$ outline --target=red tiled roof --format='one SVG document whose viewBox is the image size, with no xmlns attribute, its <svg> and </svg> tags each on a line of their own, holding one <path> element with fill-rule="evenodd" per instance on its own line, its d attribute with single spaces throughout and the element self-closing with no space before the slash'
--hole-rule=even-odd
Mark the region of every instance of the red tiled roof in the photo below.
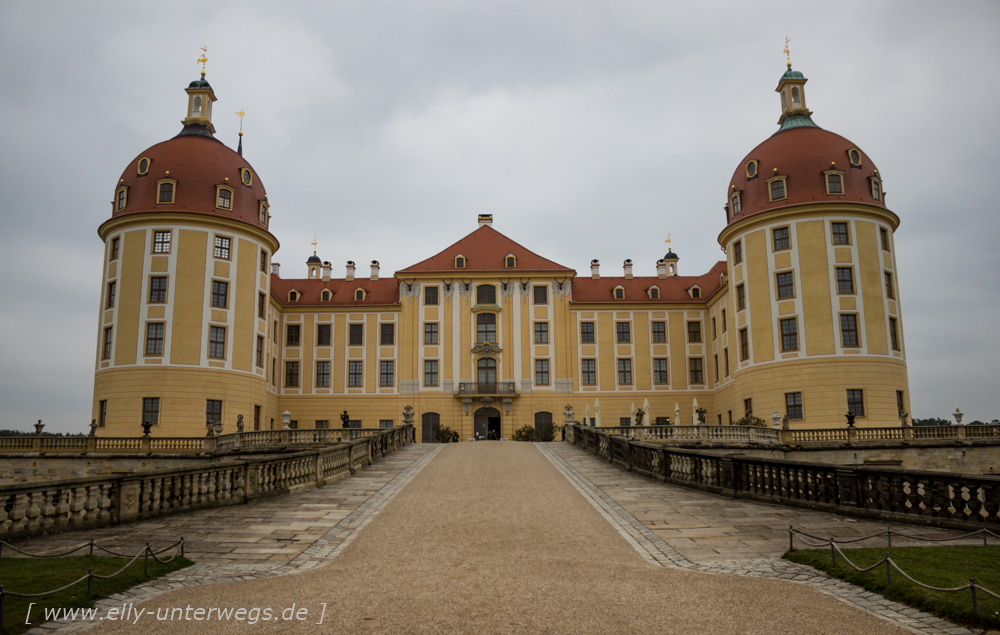
<svg viewBox="0 0 1000 635">
<path fill-rule="evenodd" d="M 665 304 L 705 302 L 722 286 L 721 274 L 727 273 L 727 265 L 725 261 L 718 261 L 709 272 L 700 276 L 672 276 L 667 278 L 651 277 L 635 277 L 628 279 L 621 277 L 603 277 L 596 279 L 581 276 L 574 279 L 572 289 L 572 303 L 577 304 L 586 303 Z M 701 297 L 696 299 L 690 297 L 687 290 L 696 285 L 701 289 Z M 614 289 L 620 285 L 625 289 L 625 297 L 621 300 L 614 299 Z M 654 285 L 659 288 L 660 295 L 659 299 L 651 299 L 647 291 Z"/>
<path fill-rule="evenodd" d="M 271 274 L 271 293 L 282 306 L 290 307 L 301 306 L 329 306 L 333 307 L 352 306 L 364 307 L 375 305 L 399 305 L 399 286 L 395 278 L 383 278 L 373 281 L 368 278 L 356 278 L 350 282 L 343 279 L 331 279 L 325 283 L 322 279 L 282 279 L 276 275 Z M 361 301 L 354 301 L 355 291 L 358 287 L 366 291 L 365 299 Z M 301 294 L 296 302 L 288 302 L 288 294 L 293 288 Z M 329 289 L 333 294 L 331 300 L 325 302 L 321 300 L 323 289 Z"/>
<path fill-rule="evenodd" d="M 572 272 L 572 270 L 539 256 L 487 225 L 483 225 L 462 239 L 433 256 L 398 272 L 401 274 L 445 271 L 452 272 L 468 272 L 501 271 L 505 270 L 505 257 L 512 253 L 516 258 L 516 271 L 555 271 Z M 456 269 L 454 260 L 457 255 L 463 255 L 466 259 L 465 269 Z"/>
<path fill-rule="evenodd" d="M 727 204 L 734 189 L 742 192 L 742 213 L 726 220 L 730 223 L 759 212 L 791 205 L 818 202 L 843 202 L 862 203 L 884 207 L 884 203 L 873 199 L 869 179 L 878 171 L 870 158 L 858 148 L 861 158 L 860 167 L 852 167 L 847 152 L 857 146 L 844 137 L 817 127 L 801 127 L 778 132 L 754 148 L 737 166 L 726 194 Z M 844 195 L 827 195 L 824 171 L 831 169 L 843 171 Z M 767 180 L 776 175 L 786 175 L 787 199 L 770 202 Z M 751 179 L 746 176 L 746 164 L 752 159 L 758 160 L 758 177 Z"/>
</svg>

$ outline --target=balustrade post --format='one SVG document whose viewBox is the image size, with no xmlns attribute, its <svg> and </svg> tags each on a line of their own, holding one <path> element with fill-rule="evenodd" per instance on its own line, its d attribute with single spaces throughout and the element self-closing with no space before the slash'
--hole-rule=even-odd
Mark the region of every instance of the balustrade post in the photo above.
<svg viewBox="0 0 1000 635">
<path fill-rule="evenodd" d="M 852 426 L 847 429 L 848 444 L 853 444 L 857 442 L 858 438 L 858 429 Z"/>
<path fill-rule="evenodd" d="M 728 490 L 727 494 L 735 497 L 737 489 L 736 476 L 734 468 L 734 463 L 732 457 L 722 457 L 720 460 L 720 484 L 724 490 Z"/>
<path fill-rule="evenodd" d="M 86 444 L 86 448 L 87 453 L 92 453 L 96 451 L 97 447 L 97 437 L 93 436 L 89 436 L 86 440 L 87 446 Z"/>
<path fill-rule="evenodd" d="M 325 480 L 323 477 L 323 459 L 325 455 L 323 452 L 317 451 L 314 455 L 314 480 L 316 487 L 321 487 L 325 485 Z"/>
<path fill-rule="evenodd" d="M 353 444 L 348 444 L 347 453 L 348 451 L 348 459 L 347 466 L 351 475 L 355 474 L 356 470 L 354 462 Z"/>
<path fill-rule="evenodd" d="M 42 448 L 41 447 L 42 437 L 38 436 L 34 436 L 32 439 L 32 450 L 35 452 L 40 452 Z"/>
<path fill-rule="evenodd" d="M 665 483 L 667 476 L 667 466 L 668 456 L 665 448 L 661 447 L 656 450 L 659 455 L 659 463 L 657 473 L 658 480 Z"/>
<path fill-rule="evenodd" d="M 960 441 L 964 441 L 966 438 L 966 433 L 967 427 L 960 425 L 955 427 L 957 428 L 956 433 L 957 431 L 957 439 Z"/>
<path fill-rule="evenodd" d="M 140 452 L 147 454 L 149 454 L 152 452 L 151 447 L 151 437 L 145 436 L 140 439 Z"/>
<path fill-rule="evenodd" d="M 902 435 L 904 441 L 908 441 L 913 440 L 913 426 L 907 426 L 902 428 Z"/>
<path fill-rule="evenodd" d="M 858 506 L 859 496 L 859 489 L 858 476 L 855 470 L 850 468 L 837 468 L 836 473 L 837 495 L 837 504 L 847 506 Z"/>
<path fill-rule="evenodd" d="M 780 445 L 788 446 L 794 444 L 794 436 L 792 430 L 781 429 L 777 431 L 778 433 L 778 441 Z"/>
</svg>

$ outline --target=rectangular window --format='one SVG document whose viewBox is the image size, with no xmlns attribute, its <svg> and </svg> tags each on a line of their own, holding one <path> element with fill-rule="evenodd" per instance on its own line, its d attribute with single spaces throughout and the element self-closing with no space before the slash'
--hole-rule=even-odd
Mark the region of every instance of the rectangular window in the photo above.
<svg viewBox="0 0 1000 635">
<path fill-rule="evenodd" d="M 434 345 L 438 344 L 438 323 L 425 323 L 424 328 L 424 345 Z"/>
<path fill-rule="evenodd" d="M 107 418 L 107 400 L 102 400 L 99 402 L 98 417 L 98 427 L 105 427 Z"/>
<path fill-rule="evenodd" d="M 839 294 L 854 294 L 853 269 L 849 267 L 836 267 L 836 273 L 837 289 Z"/>
<path fill-rule="evenodd" d="M 380 345 L 384 345 L 389 346 L 394 345 L 394 323 L 384 323 L 380 325 Z"/>
<path fill-rule="evenodd" d="M 229 189 L 218 188 L 217 205 L 218 208 L 229 210 L 232 206 L 232 193 Z"/>
<path fill-rule="evenodd" d="M 424 288 L 424 305 L 438 305 L 439 290 L 437 286 L 428 286 Z"/>
<path fill-rule="evenodd" d="M 703 369 L 703 358 L 689 358 L 689 364 L 690 384 L 704 384 Z"/>
<path fill-rule="evenodd" d="M 253 423 L 253 427 L 254 431 L 260 431 L 261 411 L 261 405 L 254 405 Z"/>
<path fill-rule="evenodd" d="M 539 344 L 543 344 L 548 343 L 548 322 L 536 322 L 534 325 L 534 343 Z"/>
<path fill-rule="evenodd" d="M 783 227 L 781 228 L 776 228 L 772 230 L 773 238 L 773 250 L 776 251 L 790 249 L 790 231 L 788 227 Z"/>
<path fill-rule="evenodd" d="M 843 194 L 842 176 L 839 174 L 827 174 L 827 190 L 829 194 Z"/>
<path fill-rule="evenodd" d="M 258 317 L 263 319 L 266 315 L 266 295 L 263 293 L 259 293 L 258 300 Z"/>
<path fill-rule="evenodd" d="M 149 303 L 165 303 L 167 296 L 167 277 L 163 276 L 155 276 L 150 278 L 149 295 Z"/>
<path fill-rule="evenodd" d="M 319 324 L 317 327 L 317 346 L 331 346 L 331 324 Z"/>
<path fill-rule="evenodd" d="M 738 311 L 744 310 L 746 301 L 745 298 L 745 284 L 741 284 L 736 286 L 737 302 L 737 307 Z"/>
<path fill-rule="evenodd" d="M 206 423 L 216 423 L 222 421 L 222 401 L 210 399 L 206 401 Z"/>
<path fill-rule="evenodd" d="M 752 400 L 753 399 L 749 398 L 748 399 L 744 399 L 744 410 L 746 414 L 752 414 Z"/>
<path fill-rule="evenodd" d="M 581 380 L 583 385 L 596 385 L 596 359 L 583 359 L 581 362 L 581 369 L 582 375 Z"/>
<path fill-rule="evenodd" d="M 850 244 L 850 236 L 847 222 L 831 222 L 832 240 L 833 244 L 841 244 L 846 245 Z"/>
<path fill-rule="evenodd" d="M 213 253 L 214 257 L 227 260 L 230 259 L 230 255 L 231 239 L 227 237 L 215 236 Z"/>
<path fill-rule="evenodd" d="M 893 282 L 893 277 L 891 272 L 884 272 L 885 292 L 887 299 L 895 299 L 894 287 Z"/>
<path fill-rule="evenodd" d="M 795 294 L 794 283 L 794 277 L 793 273 L 789 271 L 776 274 L 777 299 L 793 298 Z"/>
<path fill-rule="evenodd" d="M 728 348 L 723 350 L 724 364 L 724 376 L 727 377 L 729 376 L 729 368 L 730 364 L 729 357 Z"/>
<path fill-rule="evenodd" d="M 617 343 L 630 343 L 631 340 L 630 335 L 630 322 L 616 322 Z"/>
<path fill-rule="evenodd" d="M 218 326 L 210 326 L 208 357 L 219 359 L 224 359 L 226 350 L 226 328 Z"/>
<path fill-rule="evenodd" d="M 595 326 L 594 322 L 581 322 L 581 343 L 595 343 Z"/>
<path fill-rule="evenodd" d="M 631 427 L 633 423 L 631 417 L 619 417 L 619 427 Z"/>
<path fill-rule="evenodd" d="M 267 273 L 267 252 L 263 250 L 260 251 L 259 261 L 260 273 Z"/>
<path fill-rule="evenodd" d="M 316 387 L 330 387 L 330 361 L 318 361 L 316 364 Z"/>
<path fill-rule="evenodd" d="M 352 346 L 358 346 L 363 344 L 363 325 L 359 323 L 349 324 L 349 340 L 348 344 Z"/>
<path fill-rule="evenodd" d="M 789 420 L 799 420 L 803 418 L 802 396 L 800 392 L 794 392 L 792 393 L 785 393 L 785 402 L 786 414 Z"/>
<path fill-rule="evenodd" d="M 620 385 L 632 385 L 632 359 L 617 359 L 618 373 L 618 380 Z"/>
<path fill-rule="evenodd" d="M 301 339 L 301 329 L 299 324 L 290 324 L 286 326 L 286 346 L 299 346 Z"/>
<path fill-rule="evenodd" d="M 392 429 L 394 426 L 394 421 L 390 419 L 379 419 L 379 427 L 382 429 Z"/>
<path fill-rule="evenodd" d="M 888 230 L 884 228 L 880 228 L 881 246 L 883 250 L 888 251 L 890 250 L 889 243 L 889 239 Z"/>
<path fill-rule="evenodd" d="M 160 322 L 147 323 L 146 344 L 145 355 L 162 355 L 163 351 L 165 324 Z"/>
<path fill-rule="evenodd" d="M 905 413 L 904 404 L 904 391 L 896 391 L 897 410 L 901 417 Z"/>
<path fill-rule="evenodd" d="M 115 304 L 116 294 L 116 281 L 108 282 L 107 289 L 107 297 L 106 308 L 110 309 L 114 308 Z"/>
<path fill-rule="evenodd" d="M 653 379 L 655 384 L 667 384 L 669 380 L 668 365 L 668 359 L 664 358 L 655 358 L 653 361 Z"/>
<path fill-rule="evenodd" d="M 104 345 L 101 350 L 101 359 L 111 359 L 111 351 L 112 331 L 112 327 L 106 326 L 104 329 Z"/>
<path fill-rule="evenodd" d="M 256 366 L 259 368 L 263 368 L 264 364 L 264 337 L 258 334 L 256 342 Z"/>
<path fill-rule="evenodd" d="M 547 295 L 548 287 L 545 285 L 535 285 L 533 288 L 533 296 L 534 304 L 548 304 Z"/>
<path fill-rule="evenodd" d="M 174 199 L 174 187 L 173 183 L 160 183 L 159 186 L 157 202 L 161 204 L 166 203 L 172 203 Z"/>
<path fill-rule="evenodd" d="M 778 179 L 770 182 L 770 195 L 771 201 L 775 201 L 783 199 L 786 197 L 785 190 L 785 183 L 784 179 Z"/>
<path fill-rule="evenodd" d="M 211 297 L 211 306 L 221 308 L 227 308 L 228 304 L 228 282 L 213 280 L 212 282 Z"/>
<path fill-rule="evenodd" d="M 744 328 L 739 330 L 740 361 L 746 361 L 749 357 L 749 347 L 748 332 L 746 328 Z"/>
<path fill-rule="evenodd" d="M 348 361 L 348 387 L 358 387 L 362 386 L 363 370 L 361 361 Z"/>
<path fill-rule="evenodd" d="M 171 247 L 171 231 L 154 231 L 153 253 L 170 253 Z"/>
<path fill-rule="evenodd" d="M 270 376 L 271 380 L 271 384 L 275 386 L 277 385 L 276 366 L 276 359 L 272 358 L 271 371 Z"/>
<path fill-rule="evenodd" d="M 120 242 L 120 238 L 116 237 L 112 239 L 111 244 L 109 257 L 109 261 L 113 261 L 118 258 Z"/>
<path fill-rule="evenodd" d="M 701 321 L 690 321 L 687 323 L 688 341 L 690 343 L 698 343 L 702 342 Z"/>
<path fill-rule="evenodd" d="M 711 321 L 712 327 L 712 337 L 713 341 L 717 339 L 717 327 L 716 318 L 712 317 Z"/>
<path fill-rule="evenodd" d="M 480 305 L 496 305 L 496 287 L 493 285 L 483 284 L 476 287 L 476 302 Z"/>
<path fill-rule="evenodd" d="M 535 362 L 535 385 L 549 385 L 549 359 L 537 359 Z"/>
<path fill-rule="evenodd" d="M 847 402 L 848 412 L 852 413 L 857 417 L 865 417 L 864 406 L 864 398 L 862 389 L 847 389 Z"/>
<path fill-rule="evenodd" d="M 793 318 L 780 319 L 781 341 L 781 351 L 794 351 L 798 350 L 797 318 Z"/>
<path fill-rule="evenodd" d="M 160 398 L 143 398 L 143 407 L 142 422 L 154 425 L 158 425 L 158 420 L 160 405 Z"/>
<path fill-rule="evenodd" d="M 318 429 L 329 429 L 329 420 L 316 420 L 315 424 L 315 428 Z"/>
<path fill-rule="evenodd" d="M 897 319 L 894 317 L 890 317 L 889 320 L 890 333 L 890 337 L 891 345 L 893 350 L 900 350 L 898 334 L 897 327 Z"/>
<path fill-rule="evenodd" d="M 727 311 L 723 308 L 721 312 L 722 327 L 722 332 L 726 334 L 728 328 L 727 323 Z"/>
<path fill-rule="evenodd" d="M 390 387 L 394 386 L 394 361 L 390 360 L 384 360 L 380 362 L 380 387 Z"/>
<path fill-rule="evenodd" d="M 733 245 L 733 264 L 739 264 L 743 262 L 743 257 L 742 242 L 737 240 Z"/>
<path fill-rule="evenodd" d="M 857 314 L 843 314 L 840 316 L 842 340 L 842 347 L 859 347 L 860 345 L 857 323 Z"/>
<path fill-rule="evenodd" d="M 652 341 L 655 343 L 659 343 L 666 342 L 666 337 L 665 322 L 659 321 L 655 321 L 651 323 L 652 329 Z"/>
<path fill-rule="evenodd" d="M 494 343 L 497 341 L 497 337 L 496 314 L 490 313 L 481 313 L 476 317 L 477 329 L 477 343 L 489 342 Z"/>
<path fill-rule="evenodd" d="M 437 386 L 439 382 L 438 370 L 439 366 L 438 360 L 424 360 L 424 386 Z"/>
<path fill-rule="evenodd" d="M 719 383 L 719 371 L 718 354 L 713 355 L 714 379 L 715 383 Z"/>
<path fill-rule="evenodd" d="M 299 387 L 299 361 L 286 361 L 285 382 L 285 387 Z"/>
</svg>

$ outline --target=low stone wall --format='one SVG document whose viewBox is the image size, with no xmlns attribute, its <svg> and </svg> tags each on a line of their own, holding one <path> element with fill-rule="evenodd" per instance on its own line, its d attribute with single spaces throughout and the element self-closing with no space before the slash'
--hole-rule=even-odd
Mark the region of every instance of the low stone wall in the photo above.
<svg viewBox="0 0 1000 635">
<path fill-rule="evenodd" d="M 883 520 L 957 528 L 977 528 L 1000 525 L 1000 477 L 856 466 L 852 467 L 741 456 L 727 456 L 717 452 L 671 448 L 630 439 L 598 429 L 569 424 L 566 428 L 566 440 L 627 469 L 656 479 L 725 495 Z"/>
<path fill-rule="evenodd" d="M 165 514 L 242 503 L 257 498 L 275 495 L 306 487 L 316 487 L 351 474 L 388 453 L 415 441 L 414 426 L 406 425 L 327 448 L 189 467 L 155 470 L 127 475 L 57 481 L 44 484 L 0 487 L 0 538 L 21 537 L 60 529 L 89 527 L 133 521 Z"/>
</svg>

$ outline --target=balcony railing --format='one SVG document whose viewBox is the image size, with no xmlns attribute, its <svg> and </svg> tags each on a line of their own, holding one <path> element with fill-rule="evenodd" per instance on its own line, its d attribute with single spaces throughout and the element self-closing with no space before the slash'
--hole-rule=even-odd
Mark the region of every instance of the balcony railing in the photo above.
<svg viewBox="0 0 1000 635">
<path fill-rule="evenodd" d="M 485 383 L 465 382 L 459 383 L 459 395 L 512 395 L 516 394 L 514 381 L 502 381 L 500 382 Z"/>
</svg>

